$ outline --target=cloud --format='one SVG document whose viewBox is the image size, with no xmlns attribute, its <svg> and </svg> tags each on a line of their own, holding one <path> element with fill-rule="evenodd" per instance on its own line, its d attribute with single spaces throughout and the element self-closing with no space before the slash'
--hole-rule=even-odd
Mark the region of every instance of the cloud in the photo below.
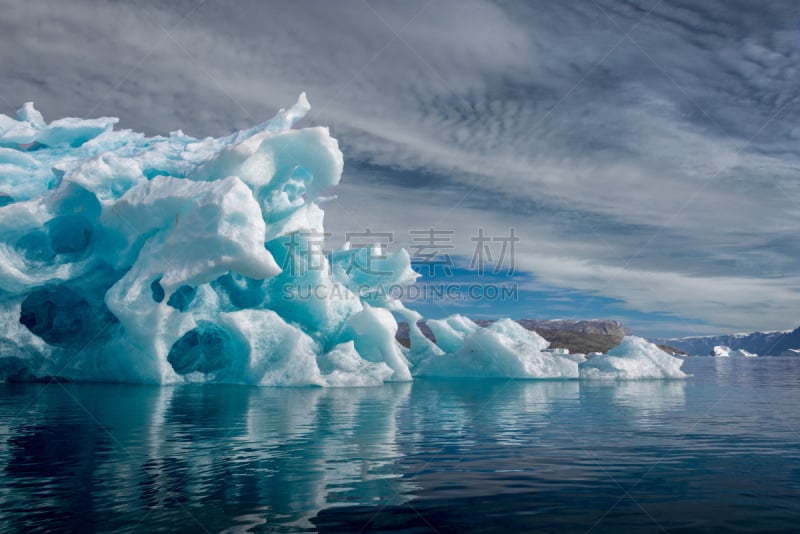
<svg viewBox="0 0 800 534">
<path fill-rule="evenodd" d="M 800 8 L 788 1 L 756 6 L 746 2 L 611 2 L 569 3 L 465 0 L 436 2 L 158 2 L 121 3 L 66 0 L 55 5 L 1 1 L 0 52 L 4 74 L 0 95 L 8 113 L 25 100 L 35 100 L 50 118 L 68 115 L 119 115 L 123 126 L 158 134 L 179 128 L 196 136 L 219 135 L 263 120 L 307 90 L 313 107 L 309 122 L 330 125 L 345 151 L 346 171 L 340 200 L 329 204 L 328 217 L 335 233 L 361 226 L 390 227 L 400 235 L 421 224 L 459 229 L 458 254 L 468 257 L 474 244 L 468 239 L 476 225 L 502 232 L 513 225 L 524 236 L 519 264 L 545 282 L 622 300 L 629 308 L 693 318 L 720 329 L 789 328 L 800 320 L 796 273 L 800 271 L 800 203 L 797 67 L 800 56 Z"/>
<path fill-rule="evenodd" d="M 521 239 L 514 257 L 515 269 L 536 274 L 536 281 L 521 284 L 521 290 L 540 289 L 540 284 L 586 292 L 577 299 L 571 316 L 592 315 L 594 308 L 585 303 L 587 294 L 622 299 L 623 308 L 648 313 L 667 313 L 677 317 L 692 318 L 703 324 L 694 329 L 682 323 L 686 333 L 707 333 L 715 331 L 790 328 L 795 323 L 800 295 L 800 276 L 757 277 L 738 274 L 741 270 L 735 264 L 725 269 L 721 265 L 706 267 L 712 274 L 693 273 L 687 268 L 693 258 L 687 255 L 682 266 L 679 259 L 659 268 L 657 260 L 663 252 L 660 247 L 644 255 L 643 261 L 627 261 L 633 252 L 615 241 L 625 241 L 619 233 L 607 233 L 616 246 L 606 243 L 605 233 L 595 234 L 586 225 L 580 239 L 558 240 L 544 232 L 539 224 L 528 217 L 504 214 L 488 207 L 459 209 L 449 216 L 445 225 L 439 221 L 441 207 L 457 199 L 454 192 L 416 191 L 386 184 L 357 186 L 353 184 L 342 184 L 340 197 L 326 209 L 326 222 L 333 235 L 332 245 L 342 241 L 346 231 L 356 231 L 368 227 L 375 231 L 395 231 L 395 247 L 411 248 L 411 237 L 406 230 L 453 229 L 452 248 L 444 251 L 468 259 L 474 254 L 476 243 L 472 240 L 481 228 L 487 236 L 507 237 L 512 226 Z M 392 198 L 391 202 L 375 201 L 382 196 Z M 658 332 L 658 327 L 647 325 L 647 331 Z M 576 221 L 570 224 L 576 229 L 582 222 Z"/>
</svg>

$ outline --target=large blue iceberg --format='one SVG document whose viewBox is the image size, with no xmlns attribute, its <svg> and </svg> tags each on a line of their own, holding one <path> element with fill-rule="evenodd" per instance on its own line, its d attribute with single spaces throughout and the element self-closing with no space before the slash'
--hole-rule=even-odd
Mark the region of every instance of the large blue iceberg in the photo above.
<svg viewBox="0 0 800 534">
<path fill-rule="evenodd" d="M 342 177 L 343 155 L 326 127 L 292 128 L 311 109 L 303 94 L 296 104 L 262 125 L 225 137 L 196 139 L 177 131 L 166 137 L 114 130 L 115 118 L 46 120 L 29 102 L 14 117 L 0 116 L 0 380 L 60 377 L 71 380 L 155 383 L 214 382 L 278 385 L 362 386 L 410 380 L 415 376 L 546 378 L 683 378 L 679 361 L 641 340 L 626 340 L 616 354 L 584 361 L 547 350 L 547 341 L 507 319 L 482 328 L 460 315 L 429 323 L 438 341 L 429 341 L 416 326 L 419 314 L 404 307 L 386 288 L 413 284 L 416 278 L 405 250 L 393 253 L 346 247 L 327 255 L 309 255 L 324 234 L 321 202 Z M 395 340 L 398 318 L 409 322 L 411 347 L 406 349 Z M 351 266 L 372 261 L 369 273 Z"/>
</svg>

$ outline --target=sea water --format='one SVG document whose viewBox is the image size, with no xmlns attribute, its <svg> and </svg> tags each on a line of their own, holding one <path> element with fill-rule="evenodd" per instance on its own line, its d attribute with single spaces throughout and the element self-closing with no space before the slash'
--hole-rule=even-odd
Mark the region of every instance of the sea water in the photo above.
<svg viewBox="0 0 800 534">
<path fill-rule="evenodd" d="M 61 383 L 0 385 L 0 531 L 171 531 L 473 532 L 792 531 L 800 525 L 800 358 L 717 359 L 688 358 L 683 369 L 694 376 L 687 380 L 610 382 L 495 380 L 419 380 L 370 388 L 276 388 L 214 385 L 152 386 Z"/>
</svg>

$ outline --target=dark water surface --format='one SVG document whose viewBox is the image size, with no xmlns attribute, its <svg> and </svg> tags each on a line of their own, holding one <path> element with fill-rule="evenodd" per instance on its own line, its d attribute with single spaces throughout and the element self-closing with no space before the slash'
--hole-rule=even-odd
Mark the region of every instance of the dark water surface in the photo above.
<svg viewBox="0 0 800 534">
<path fill-rule="evenodd" d="M 523 531 L 582 532 L 668 531 L 693 532 L 799 531 L 800 523 L 800 358 L 727 359 L 695 358 L 683 366 L 696 376 L 687 381 L 598 383 L 508 381 L 428 381 L 360 389 L 262 388 L 230 386 L 152 387 L 72 384 L 0 385 L 0 531 L 174 531 L 199 532 L 296 531 L 519 532 Z"/>
</svg>

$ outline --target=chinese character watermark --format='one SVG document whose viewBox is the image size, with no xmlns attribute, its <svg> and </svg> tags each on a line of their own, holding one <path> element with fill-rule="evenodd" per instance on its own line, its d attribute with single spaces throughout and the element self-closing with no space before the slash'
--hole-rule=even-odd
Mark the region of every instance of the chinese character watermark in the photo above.
<svg viewBox="0 0 800 534">
<path fill-rule="evenodd" d="M 416 272 L 422 274 L 422 267 L 426 268 L 428 276 L 435 276 L 437 267 L 440 267 L 445 276 L 453 276 L 452 270 L 454 263 L 450 255 L 442 251 L 455 249 L 454 240 L 455 230 L 440 230 L 432 228 L 424 230 L 410 230 L 412 254 L 411 260 Z"/>
<path fill-rule="evenodd" d="M 287 237 L 289 239 L 282 244 L 287 249 L 282 268 L 287 273 L 293 275 L 302 275 L 309 271 L 317 271 L 327 269 L 329 265 L 330 253 L 324 249 L 325 239 L 333 234 L 326 232 L 303 231 L 290 233 Z"/>
<path fill-rule="evenodd" d="M 346 269 L 348 275 L 352 273 L 354 269 L 358 272 L 373 276 L 391 276 L 393 272 L 380 270 L 375 264 L 388 257 L 385 251 L 394 240 L 394 234 L 390 232 L 374 232 L 368 227 L 362 232 L 346 232 L 345 241 L 350 250 L 354 251 L 350 256 L 350 260 Z"/>
<path fill-rule="evenodd" d="M 487 264 L 492 266 L 491 274 L 498 274 L 503 270 L 503 266 L 507 264 L 506 274 L 510 276 L 514 275 L 516 271 L 515 264 L 515 244 L 521 240 L 516 234 L 515 228 L 511 227 L 509 232 L 509 236 L 495 236 L 491 237 L 484 235 L 484 229 L 479 227 L 477 236 L 473 236 L 471 240 L 476 243 L 470 263 L 469 268 L 472 270 L 477 270 L 480 275 L 485 274 Z M 495 244 L 499 242 L 499 246 Z"/>
</svg>

